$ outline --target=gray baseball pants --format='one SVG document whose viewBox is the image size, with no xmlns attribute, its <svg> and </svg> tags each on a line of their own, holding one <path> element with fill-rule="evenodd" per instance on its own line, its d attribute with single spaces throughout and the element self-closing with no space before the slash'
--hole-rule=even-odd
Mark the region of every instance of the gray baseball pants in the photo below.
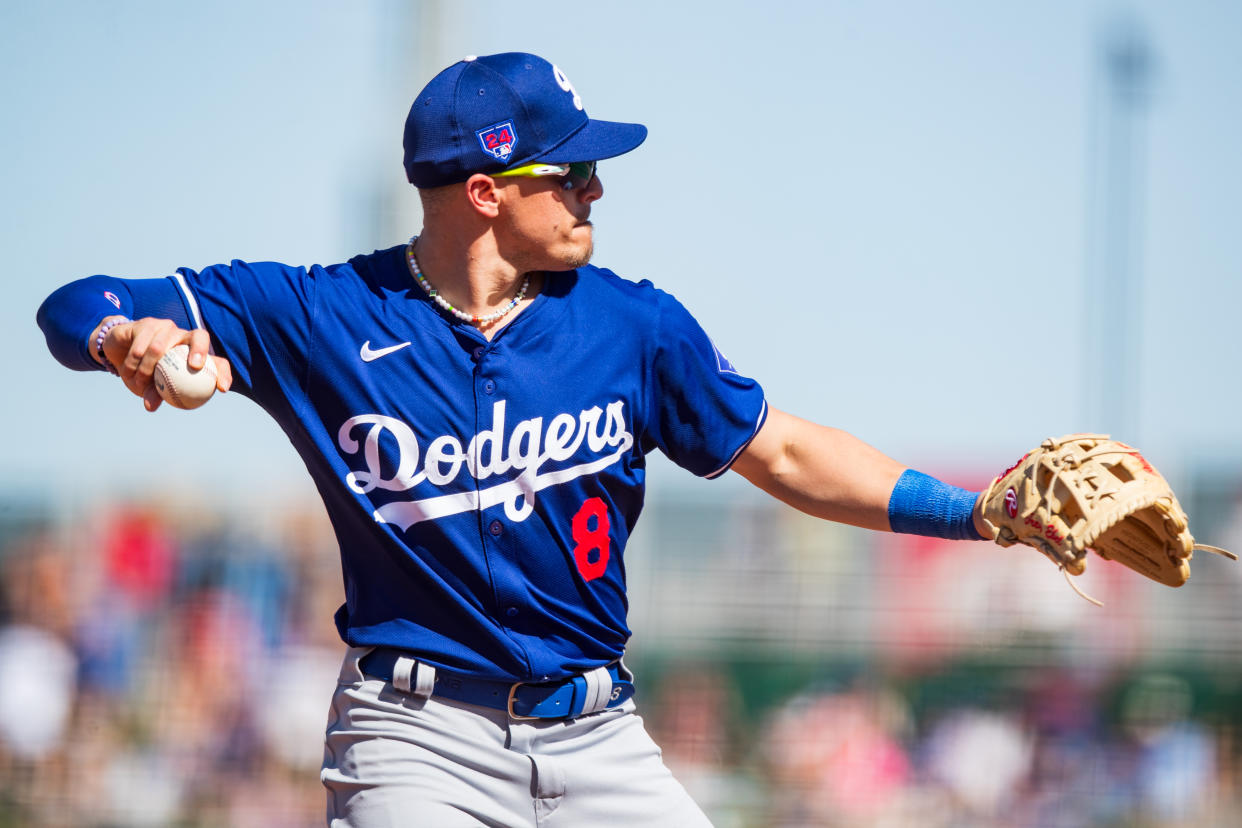
<svg viewBox="0 0 1242 828">
<path fill-rule="evenodd" d="M 660 750 L 646 732 L 632 699 L 617 707 L 571 720 L 511 721 L 506 712 L 434 697 L 426 698 L 396 690 L 393 683 L 361 675 L 357 662 L 369 649 L 351 647 L 345 658 L 329 715 L 321 780 L 327 789 L 328 823 L 333 828 L 500 826 L 507 828 L 605 828 L 609 826 L 669 826 L 675 828 L 710 826 L 710 822 L 662 762 Z"/>
</svg>

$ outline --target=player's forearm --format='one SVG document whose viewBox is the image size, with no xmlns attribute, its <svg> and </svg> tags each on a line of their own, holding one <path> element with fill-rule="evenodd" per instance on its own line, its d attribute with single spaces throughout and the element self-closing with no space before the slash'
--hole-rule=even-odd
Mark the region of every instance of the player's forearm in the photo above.
<svg viewBox="0 0 1242 828">
<path fill-rule="evenodd" d="M 93 276 L 67 284 L 51 294 L 38 310 L 37 321 L 45 336 L 49 350 L 60 363 L 73 370 L 86 371 L 104 369 L 95 354 L 97 337 L 103 324 L 113 317 L 131 318 L 152 317 L 168 319 L 184 329 L 193 327 L 180 295 L 168 278 L 134 280 L 103 276 Z"/>
<path fill-rule="evenodd" d="M 906 467 L 844 431 L 820 426 L 778 411 L 773 411 L 763 429 L 733 467 L 756 485 L 791 506 L 818 517 L 865 528 L 969 541 L 992 536 L 982 519 L 979 494 L 950 485 Z"/>
<path fill-rule="evenodd" d="M 755 485 L 794 508 L 820 518 L 876 530 L 889 530 L 888 504 L 895 485 L 905 467 L 853 436 L 841 430 L 818 425 L 777 410 L 772 410 L 761 432 L 732 467 Z"/>
</svg>

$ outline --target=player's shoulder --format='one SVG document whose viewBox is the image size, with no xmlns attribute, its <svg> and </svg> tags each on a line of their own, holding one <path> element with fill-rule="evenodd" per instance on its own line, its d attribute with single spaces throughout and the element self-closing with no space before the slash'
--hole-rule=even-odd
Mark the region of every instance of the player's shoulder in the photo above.
<svg viewBox="0 0 1242 828">
<path fill-rule="evenodd" d="M 543 288 L 553 302 L 562 303 L 565 310 L 569 310 L 577 323 L 589 325 L 595 331 L 607 330 L 609 335 L 623 336 L 627 334 L 654 335 L 659 328 L 664 294 L 648 280 L 634 280 L 623 277 L 609 269 L 593 265 L 585 265 L 574 270 L 555 274 Z"/>
<path fill-rule="evenodd" d="M 358 274 L 366 274 L 384 278 L 390 277 L 393 271 L 404 273 L 405 263 L 404 252 L 406 248 L 405 243 L 387 248 L 375 250 L 369 253 L 355 255 L 343 264 L 332 266 L 335 270 L 346 269 L 351 270 Z"/>
<path fill-rule="evenodd" d="M 407 291 L 411 285 L 404 257 L 404 244 L 390 248 L 357 255 L 343 262 L 324 265 L 316 264 L 304 267 L 289 268 L 290 274 L 315 285 L 314 289 L 322 297 L 335 297 L 337 301 L 355 301 L 367 293 L 381 298 L 389 294 Z M 279 266 L 272 262 L 269 266 Z"/>
<path fill-rule="evenodd" d="M 611 291 L 638 298 L 642 298 L 655 289 L 651 281 L 646 279 L 636 280 L 621 276 L 610 269 L 592 264 L 588 264 L 577 269 L 574 273 L 584 284 L 595 289 Z"/>
<path fill-rule="evenodd" d="M 302 266 L 275 261 L 250 261 L 235 259 L 227 264 L 213 265 L 198 271 L 180 267 L 174 278 L 195 300 L 224 305 L 244 305 L 254 312 L 286 313 L 291 308 L 299 305 L 307 307 L 322 302 L 351 306 L 407 288 L 400 247 L 356 256 L 340 264 Z"/>
<path fill-rule="evenodd" d="M 409 287 L 410 279 L 404 258 L 405 245 L 403 244 L 365 254 L 356 255 L 343 264 L 329 266 L 324 269 L 329 276 L 335 279 L 359 280 L 363 284 L 372 289 L 405 289 Z"/>
<path fill-rule="evenodd" d="M 593 265 L 587 265 L 572 272 L 576 282 L 575 289 L 590 294 L 593 301 L 612 301 L 624 306 L 630 306 L 636 309 L 644 308 L 654 312 L 664 304 L 676 300 L 667 292 L 657 287 L 648 279 L 635 280 L 621 276 L 610 269 Z"/>
<path fill-rule="evenodd" d="M 352 282 L 360 280 L 369 284 L 387 284 L 407 281 L 403 255 L 404 245 L 354 256 L 344 262 L 329 264 L 293 265 L 275 261 L 250 262 L 238 260 L 231 262 L 229 267 L 235 270 L 244 269 L 260 275 L 278 272 L 299 273 L 309 278 L 341 282 Z"/>
<path fill-rule="evenodd" d="M 400 268 L 404 263 L 401 252 L 404 246 L 395 247 L 355 256 L 342 263 L 323 265 L 319 264 L 299 265 L 272 260 L 252 260 L 234 259 L 227 263 L 214 264 L 197 271 L 180 267 L 178 271 L 188 275 L 242 278 L 247 277 L 256 279 L 275 278 L 281 275 L 350 280 L 360 278 L 374 282 L 392 281 L 404 272 Z"/>
<path fill-rule="evenodd" d="M 629 321 L 637 321 L 636 316 L 649 322 L 661 330 L 671 326 L 698 325 L 693 314 L 669 291 L 656 286 L 650 279 L 635 280 L 623 277 L 606 268 L 589 265 L 576 271 L 580 276 L 580 281 L 588 287 L 589 301 L 602 308 L 607 308 L 609 312 L 628 317 Z"/>
</svg>

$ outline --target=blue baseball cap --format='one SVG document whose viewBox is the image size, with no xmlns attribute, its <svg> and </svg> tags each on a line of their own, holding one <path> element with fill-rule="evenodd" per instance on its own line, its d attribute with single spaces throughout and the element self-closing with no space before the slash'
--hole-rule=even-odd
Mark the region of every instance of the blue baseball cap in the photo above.
<svg viewBox="0 0 1242 828">
<path fill-rule="evenodd" d="M 603 160 L 629 152 L 644 142 L 648 131 L 644 125 L 589 119 L 576 90 L 560 68 L 533 54 L 512 52 L 478 57 L 470 56 L 440 72 L 416 97 L 404 128 L 404 164 L 408 180 L 418 188 L 431 188 L 464 181 L 476 173 L 490 174 L 533 162 L 568 163 Z"/>
</svg>

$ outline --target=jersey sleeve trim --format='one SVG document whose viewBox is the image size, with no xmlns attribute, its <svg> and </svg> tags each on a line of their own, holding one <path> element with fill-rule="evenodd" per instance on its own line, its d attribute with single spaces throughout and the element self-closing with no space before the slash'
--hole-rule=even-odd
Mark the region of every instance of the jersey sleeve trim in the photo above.
<svg viewBox="0 0 1242 828">
<path fill-rule="evenodd" d="M 718 469 L 704 476 L 707 479 L 714 479 L 722 474 L 729 469 L 740 455 L 751 443 L 758 434 L 766 420 L 767 412 L 767 407 L 766 400 L 764 400 L 754 429 L 749 437 L 733 454 L 725 464 Z"/>
<path fill-rule="evenodd" d="M 205 328 L 197 301 L 194 296 L 182 272 L 178 270 L 171 277 L 179 288 L 191 317 L 195 329 Z"/>
</svg>

